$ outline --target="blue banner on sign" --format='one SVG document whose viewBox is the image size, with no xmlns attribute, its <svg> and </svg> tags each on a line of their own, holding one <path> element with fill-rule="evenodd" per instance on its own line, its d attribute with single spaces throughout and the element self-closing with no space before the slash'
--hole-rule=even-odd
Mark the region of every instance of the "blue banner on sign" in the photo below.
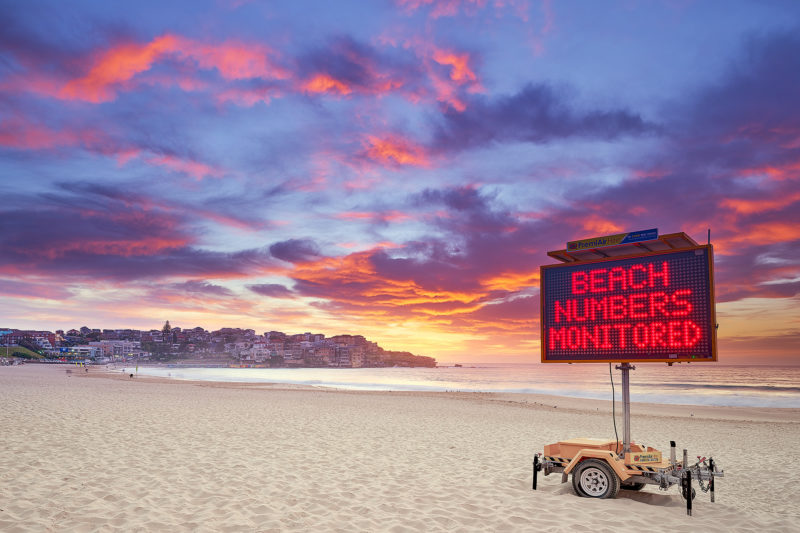
<svg viewBox="0 0 800 533">
<path fill-rule="evenodd" d="M 636 232 L 627 233 L 629 234 L 622 240 L 621 244 L 625 244 L 644 241 L 658 239 L 658 232 L 657 228 L 650 229 Z"/>
</svg>

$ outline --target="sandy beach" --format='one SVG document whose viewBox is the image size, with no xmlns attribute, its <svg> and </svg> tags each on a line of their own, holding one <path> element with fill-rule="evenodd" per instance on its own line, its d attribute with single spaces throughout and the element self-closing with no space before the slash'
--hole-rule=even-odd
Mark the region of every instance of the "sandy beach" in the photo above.
<svg viewBox="0 0 800 533">
<path fill-rule="evenodd" d="M 561 484 L 560 474 L 540 478 L 539 491 L 531 491 L 531 457 L 547 443 L 579 436 L 613 437 L 609 403 L 556 397 L 511 394 L 350 392 L 270 385 L 218 384 L 123 377 L 96 369 L 68 374 L 64 366 L 27 365 L 0 369 L 0 531 L 547 531 L 800 531 L 800 410 L 633 405 L 633 439 L 666 451 L 672 438 L 692 456 L 712 454 L 726 472 L 717 483 L 716 504 L 701 492 L 695 501 L 693 517 L 687 517 L 677 487 L 665 493 L 650 485 L 639 493 L 622 491 L 616 500 L 591 500 L 574 496 L 570 483 Z"/>
</svg>

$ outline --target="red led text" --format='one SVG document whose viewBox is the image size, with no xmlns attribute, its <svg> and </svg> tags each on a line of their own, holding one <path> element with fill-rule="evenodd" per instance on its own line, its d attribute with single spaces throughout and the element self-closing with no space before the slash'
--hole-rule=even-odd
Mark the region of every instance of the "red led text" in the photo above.
<svg viewBox="0 0 800 533">
<path fill-rule="evenodd" d="M 617 266 L 609 269 L 601 268 L 585 271 L 577 271 L 572 273 L 571 281 L 572 293 L 577 295 L 610 292 L 620 290 L 653 288 L 658 287 L 665 288 L 669 286 L 669 278 L 668 263 L 665 261 L 658 264 L 651 263 L 646 266 L 639 264 L 626 268 Z"/>
</svg>

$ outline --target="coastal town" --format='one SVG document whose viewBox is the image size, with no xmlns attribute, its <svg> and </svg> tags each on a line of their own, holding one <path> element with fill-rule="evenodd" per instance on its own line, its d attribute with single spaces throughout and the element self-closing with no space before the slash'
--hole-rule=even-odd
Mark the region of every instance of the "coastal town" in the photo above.
<svg viewBox="0 0 800 533">
<path fill-rule="evenodd" d="M 173 364 L 191 366 L 249 367 L 255 368 L 319 367 L 350 368 L 375 367 L 436 367 L 436 360 L 431 357 L 414 355 L 408 352 L 387 350 L 359 335 L 342 334 L 329 337 L 316 333 L 287 334 L 279 331 L 269 331 L 259 335 L 253 329 L 225 328 L 210 332 L 201 327 L 190 328 L 172 327 L 167 320 L 162 328 L 144 331 L 133 329 L 95 329 L 84 326 L 79 329 L 44 331 L 0 328 L 0 361 L 4 364 L 31 362 L 101 364 L 136 362 L 143 364 Z"/>
</svg>

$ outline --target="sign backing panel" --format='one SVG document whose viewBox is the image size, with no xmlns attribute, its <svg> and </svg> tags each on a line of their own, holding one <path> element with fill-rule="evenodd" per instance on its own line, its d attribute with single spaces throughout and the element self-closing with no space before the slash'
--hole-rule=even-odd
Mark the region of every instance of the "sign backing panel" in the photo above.
<svg viewBox="0 0 800 533">
<path fill-rule="evenodd" d="M 713 275 L 713 248 L 707 245 L 675 250 L 614 258 L 541 266 L 541 332 L 542 362 L 582 363 L 587 362 L 656 362 L 717 361 Z"/>
</svg>

